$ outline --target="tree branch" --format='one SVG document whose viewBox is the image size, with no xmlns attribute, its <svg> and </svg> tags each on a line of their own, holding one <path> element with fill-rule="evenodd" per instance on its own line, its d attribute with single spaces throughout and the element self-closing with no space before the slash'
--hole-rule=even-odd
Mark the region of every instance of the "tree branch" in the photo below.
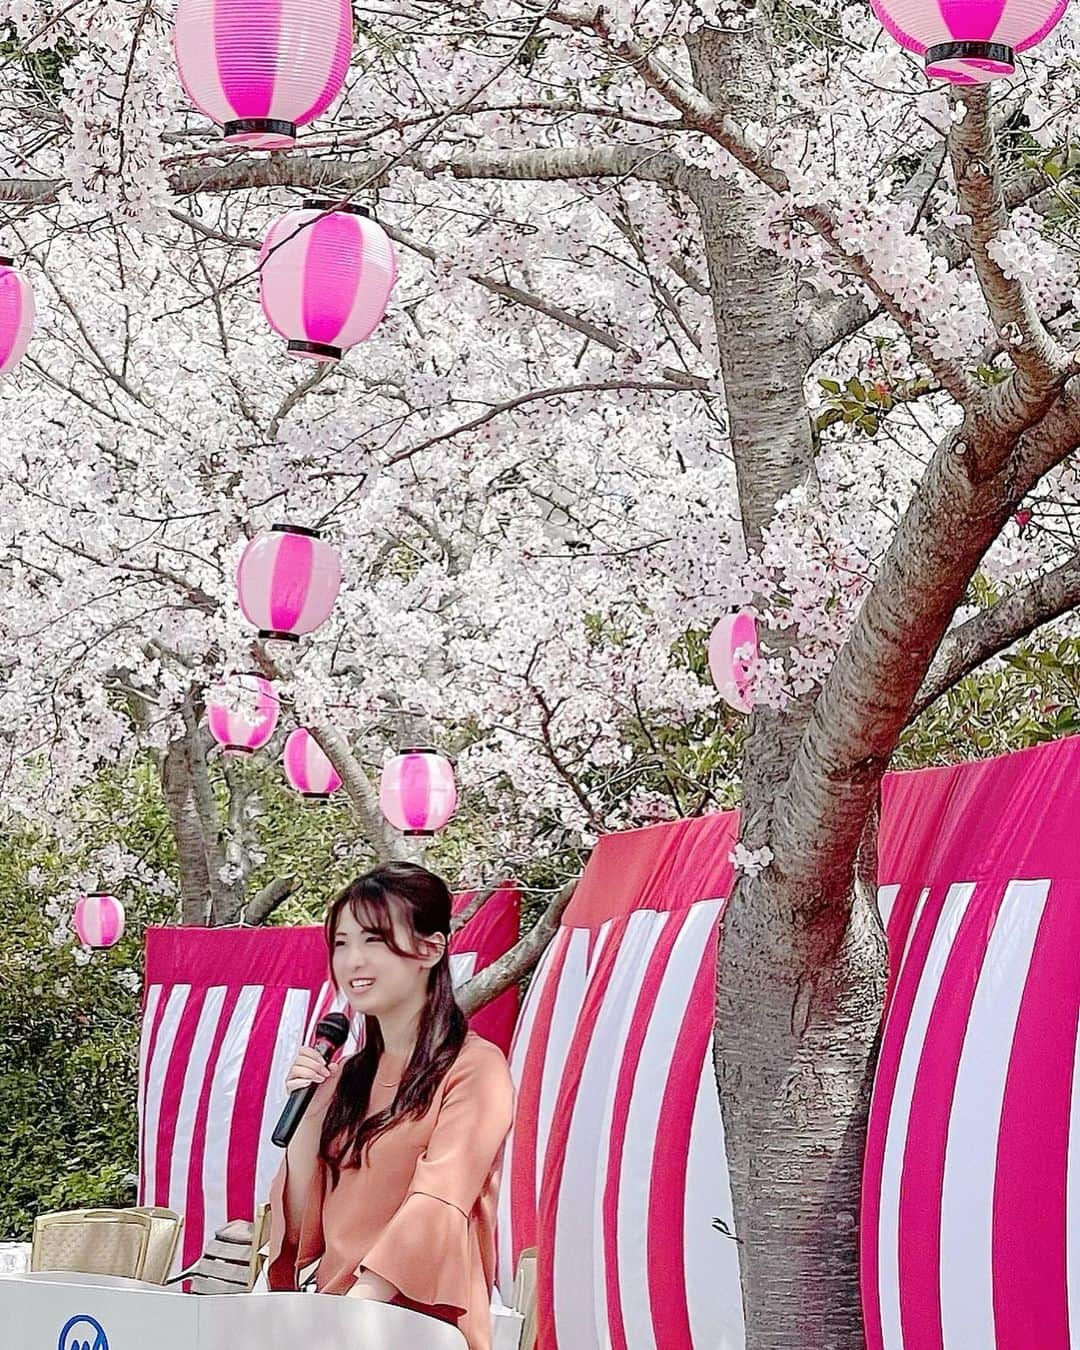
<svg viewBox="0 0 1080 1350">
<path fill-rule="evenodd" d="M 277 878 L 259 891 L 248 901 L 243 913 L 244 925 L 255 926 L 262 924 L 296 889 L 296 877 L 291 875 L 286 877 Z"/>
<path fill-rule="evenodd" d="M 560 920 L 572 897 L 579 880 L 574 879 L 558 893 L 534 927 L 507 953 L 473 977 L 456 994 L 459 1005 L 467 1015 L 471 1015 L 522 980 L 536 966 L 558 930 Z"/>
<path fill-rule="evenodd" d="M 954 124 L 947 139 L 960 210 L 970 218 L 969 243 L 974 268 L 994 325 L 1018 373 L 1013 396 L 1032 404 L 1061 385 L 1073 370 L 1071 355 L 1051 335 L 1040 320 L 1027 289 L 1020 280 L 1008 277 L 990 253 L 990 246 L 1010 222 L 1002 187 L 996 140 L 990 114 L 990 94 L 986 85 L 954 92 L 953 102 L 965 111 L 962 120 Z"/>
<path fill-rule="evenodd" d="M 949 632 L 942 642 L 907 720 L 912 721 L 964 677 L 991 658 L 1006 650 L 1041 626 L 1067 613 L 1080 604 L 1080 555 L 1074 555 L 1059 567 L 1018 589 Z"/>
<path fill-rule="evenodd" d="M 1067 385 L 1041 422 L 981 458 L 968 448 L 971 418 L 941 442 L 904 515 L 849 636 L 824 683 L 777 806 L 773 840 L 774 866 L 804 891 L 806 910 L 822 912 L 849 888 L 853 858 L 879 782 L 917 698 L 932 659 L 978 565 L 1016 504 L 1045 472 L 1080 444 L 1080 393 Z"/>
</svg>

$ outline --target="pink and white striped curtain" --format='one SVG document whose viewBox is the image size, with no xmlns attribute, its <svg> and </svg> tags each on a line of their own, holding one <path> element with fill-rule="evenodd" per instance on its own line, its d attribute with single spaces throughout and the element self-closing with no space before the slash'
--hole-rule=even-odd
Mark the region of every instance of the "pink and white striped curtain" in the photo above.
<svg viewBox="0 0 1080 1350">
<path fill-rule="evenodd" d="M 217 1227 L 232 1219 L 251 1219 L 256 1202 L 265 1199 L 281 1156 L 268 1137 L 284 1102 L 284 1074 L 320 1015 L 339 1004 L 327 979 L 326 949 L 321 929 L 273 927 L 257 929 L 155 928 L 147 932 L 146 977 L 139 1074 L 139 1203 L 168 1206 L 185 1215 L 184 1264 L 196 1259 Z M 519 892 L 509 887 L 497 892 L 453 938 L 450 961 L 456 983 L 462 983 L 508 950 L 518 940 Z M 517 991 L 509 991 L 470 1019 L 474 1029 L 508 1050 L 517 1011 Z M 455 899 L 455 913 L 473 898 L 468 892 Z"/>
<path fill-rule="evenodd" d="M 1073 1108 L 1080 982 L 1079 737 L 986 763 L 894 775 L 885 781 L 879 897 L 889 934 L 892 980 L 866 1158 L 861 1254 L 869 1350 L 1080 1350 L 1080 1106 Z M 523 1005 L 510 1057 L 519 1095 L 516 1125 L 508 1143 L 500 1211 L 499 1285 L 507 1291 L 522 1248 L 538 1247 L 540 1350 L 739 1350 L 744 1340 L 733 1216 L 710 1048 L 717 928 L 730 885 L 735 816 L 729 813 L 601 839 Z"/>
</svg>

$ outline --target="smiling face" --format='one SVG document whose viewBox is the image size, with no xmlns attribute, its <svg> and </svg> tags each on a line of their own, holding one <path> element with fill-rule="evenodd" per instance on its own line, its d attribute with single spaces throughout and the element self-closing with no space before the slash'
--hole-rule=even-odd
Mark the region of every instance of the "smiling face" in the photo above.
<svg viewBox="0 0 1080 1350">
<path fill-rule="evenodd" d="M 341 906 L 332 941 L 332 969 L 335 980 L 355 1011 L 378 1017 L 403 1009 L 422 1006 L 427 994 L 428 970 L 437 961 L 441 946 L 421 937 L 413 937 L 397 903 L 391 900 L 389 907 L 394 944 L 404 952 L 416 955 L 403 955 L 393 949 L 384 932 L 380 931 L 375 914 L 355 915 L 349 905 Z"/>
</svg>

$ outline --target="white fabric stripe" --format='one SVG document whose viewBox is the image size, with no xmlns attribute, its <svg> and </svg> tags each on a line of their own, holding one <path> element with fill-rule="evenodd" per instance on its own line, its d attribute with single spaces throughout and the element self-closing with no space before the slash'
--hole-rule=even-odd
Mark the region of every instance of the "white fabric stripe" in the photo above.
<svg viewBox="0 0 1080 1350">
<path fill-rule="evenodd" d="M 147 1080 L 147 1063 L 152 1033 L 163 989 L 162 985 L 152 985 L 147 989 L 140 1036 L 139 1065 L 137 1091 L 137 1118 L 140 1130 L 139 1141 L 140 1150 L 139 1165 L 139 1204 L 146 1204 L 147 1178 L 143 1153 L 143 1123 L 145 1119 Z"/>
<path fill-rule="evenodd" d="M 707 1345 L 719 1350 L 742 1350 L 745 1341 L 738 1245 L 713 1226 L 713 1219 L 721 1219 L 730 1235 L 736 1233 L 723 1123 L 717 1089 L 711 1036 L 705 1049 L 693 1121 L 687 1171 L 685 1249 L 687 1307 L 693 1345 Z M 693 907 L 708 916 L 710 928 L 702 931 L 705 942 L 714 942 L 711 927 L 723 902 L 707 901 Z"/>
<path fill-rule="evenodd" d="M 588 929 L 574 929 L 571 935 L 562 974 L 556 994 L 543 1069 L 537 1122 L 536 1175 L 536 1194 L 539 1200 L 547 1146 L 555 1103 L 561 1081 L 570 1042 L 577 1024 L 586 989 L 586 964 Z"/>
<path fill-rule="evenodd" d="M 712 1350 L 743 1350 L 745 1341 L 738 1245 L 732 1236 L 727 1236 L 712 1225 L 715 1217 L 725 1224 L 729 1235 L 736 1233 L 723 1125 L 717 1091 L 711 1036 L 703 1061 L 693 1123 L 687 1170 L 685 1244 L 686 1295 L 692 1346 L 708 1347 Z"/>
<path fill-rule="evenodd" d="M 170 990 L 161 1021 L 153 1056 L 148 1068 L 145 1102 L 145 1131 L 146 1151 L 144 1161 L 147 1203 L 157 1204 L 154 1190 L 162 1093 L 180 1020 L 191 990 L 189 984 L 177 984 Z"/>
<path fill-rule="evenodd" d="M 226 1213 L 228 1157 L 233 1113 L 239 1077 L 263 990 L 262 986 L 244 985 L 240 992 L 213 1071 L 206 1130 L 206 1141 L 202 1173 L 204 1208 L 204 1232 L 211 1233 L 232 1217 Z"/>
<path fill-rule="evenodd" d="M 910 950 L 912 939 L 920 924 L 929 893 L 929 888 L 924 888 L 921 892 L 906 931 L 897 938 L 899 954 L 895 962 L 895 968 L 898 978 L 902 972 Z M 887 1029 L 893 1005 L 890 1003 L 885 1012 L 885 1026 Z M 876 1083 L 873 1091 L 877 1091 Z"/>
<path fill-rule="evenodd" d="M 899 884 L 879 886 L 877 893 L 877 902 L 882 925 L 887 928 L 890 916 L 897 897 L 901 888 Z"/>
<path fill-rule="evenodd" d="M 205 1081 L 207 1060 L 219 1024 L 226 991 L 223 986 L 208 989 L 201 1009 L 191 1050 L 183 1071 L 184 1077 L 171 1146 L 172 1150 L 168 1193 L 165 1203 L 182 1215 L 187 1211 L 187 1191 L 192 1147 L 199 1101 Z M 182 1243 L 176 1251 L 175 1269 L 180 1269 L 182 1262 Z"/>
<path fill-rule="evenodd" d="M 541 1003 L 542 995 L 554 967 L 557 951 L 567 939 L 568 930 L 560 927 L 555 937 L 545 950 L 535 972 L 519 1014 L 510 1046 L 509 1066 L 516 1091 L 520 1094 L 528 1048 L 532 1040 L 537 1012 Z M 505 1304 L 509 1305 L 515 1276 L 512 1251 L 511 1182 L 516 1128 L 512 1129 L 505 1146 L 501 1185 L 498 1204 L 498 1289 Z"/>
<path fill-rule="evenodd" d="M 1078 1037 L 1074 1058 L 1074 1073 L 1072 1083 L 1069 1134 L 1066 1201 L 1066 1262 L 1069 1338 L 1072 1347 L 1080 1349 L 1080 1037 Z"/>
<path fill-rule="evenodd" d="M 885 1143 L 880 1191 L 878 1279 L 884 1350 L 904 1350 L 901 1332 L 899 1282 L 898 1222 L 901 1175 L 914 1082 L 932 1008 L 955 935 L 974 890 L 974 884 L 964 883 L 949 888 L 929 949 L 910 1015 L 898 1066 Z M 984 1345 L 993 1346 L 993 1338 Z"/>
<path fill-rule="evenodd" d="M 289 989 L 286 993 L 271 1061 L 259 1137 L 255 1185 L 255 1202 L 263 1202 L 268 1198 L 270 1185 L 282 1159 L 282 1153 L 270 1140 L 270 1134 L 286 1101 L 285 1078 L 303 1041 L 309 994 L 306 989 Z"/>
<path fill-rule="evenodd" d="M 454 953 L 450 957 L 450 966 L 452 982 L 455 989 L 469 981 L 475 972 L 479 953 L 475 951 Z"/>
<path fill-rule="evenodd" d="M 995 1345 L 992 1278 L 992 1221 L 999 1127 L 1006 1077 L 1019 1008 L 1050 882 L 1010 882 L 982 963 L 962 1049 L 949 1121 L 942 1199 L 940 1263 L 943 1343 L 946 1350 L 962 1350 Z"/>
<path fill-rule="evenodd" d="M 627 1184 L 620 1189 L 617 1224 L 617 1265 L 623 1317 L 631 1350 L 657 1350 L 648 1283 L 648 1211 L 652 1174 L 662 1163 L 662 1143 L 658 1143 L 659 1116 L 667 1089 L 676 1041 L 686 1016 L 687 1006 L 718 902 L 706 902 L 692 907 L 671 951 L 646 1030 L 627 1119 L 622 1168 Z M 656 913 L 653 941 L 658 940 L 668 922 L 679 922 L 681 914 Z"/>
<path fill-rule="evenodd" d="M 615 1083 L 648 961 L 656 939 L 654 914 L 640 910 L 629 916 L 606 992 L 591 1030 L 579 1025 L 579 1034 L 589 1035 L 589 1044 L 567 1134 L 552 1254 L 554 1278 L 554 1316 L 558 1339 L 576 1350 L 603 1350 L 606 1343 L 606 1316 L 600 1210 L 610 1151 L 611 1118 Z"/>
</svg>

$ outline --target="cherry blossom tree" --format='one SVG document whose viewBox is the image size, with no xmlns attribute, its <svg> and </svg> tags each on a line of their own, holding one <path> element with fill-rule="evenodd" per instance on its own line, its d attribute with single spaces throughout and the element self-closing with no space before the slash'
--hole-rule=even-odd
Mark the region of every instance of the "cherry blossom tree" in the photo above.
<svg viewBox="0 0 1080 1350">
<path fill-rule="evenodd" d="M 881 778 L 909 721 L 978 665 L 1072 608 L 1080 591 L 1075 541 L 1077 389 L 1073 159 L 1078 32 L 1071 16 L 1002 91 L 932 89 L 861 4 L 745 6 L 738 0 L 557 5 L 356 1 L 358 49 L 340 103 L 287 154 L 228 149 L 181 96 L 162 3 L 0 1 L 4 239 L 25 258 L 42 314 L 33 348 L 0 393 L 6 611 L 0 619 L 6 800 L 28 812 L 58 809 L 89 773 L 140 745 L 158 757 L 180 859 L 183 914 L 193 921 L 266 913 L 275 895 L 245 896 L 244 783 L 216 780 L 199 720 L 206 683 L 224 668 L 259 662 L 331 756 L 377 857 L 402 848 L 380 823 L 372 777 L 388 747 L 421 731 L 456 753 L 473 820 L 461 862 L 498 871 L 553 841 L 583 852 L 601 830 L 722 804 L 731 725 L 701 677 L 701 642 L 715 618 L 737 606 L 756 612 L 765 637 L 739 769 L 743 829 L 719 958 L 715 1051 L 743 1277 L 748 1347 L 860 1346 L 856 1234 L 862 1139 L 884 985 L 885 949 L 874 900 L 876 802 Z M 373 338 L 336 368 L 291 366 L 258 314 L 254 249 L 275 214 L 307 194 L 373 205 L 404 264 L 390 313 Z M 321 527 L 342 551 L 347 581 L 331 622 L 293 656 L 255 647 L 234 603 L 231 574 L 246 538 L 276 518 Z M 469 996 L 479 1000 L 535 962 L 566 891 L 513 955 Z"/>
</svg>

